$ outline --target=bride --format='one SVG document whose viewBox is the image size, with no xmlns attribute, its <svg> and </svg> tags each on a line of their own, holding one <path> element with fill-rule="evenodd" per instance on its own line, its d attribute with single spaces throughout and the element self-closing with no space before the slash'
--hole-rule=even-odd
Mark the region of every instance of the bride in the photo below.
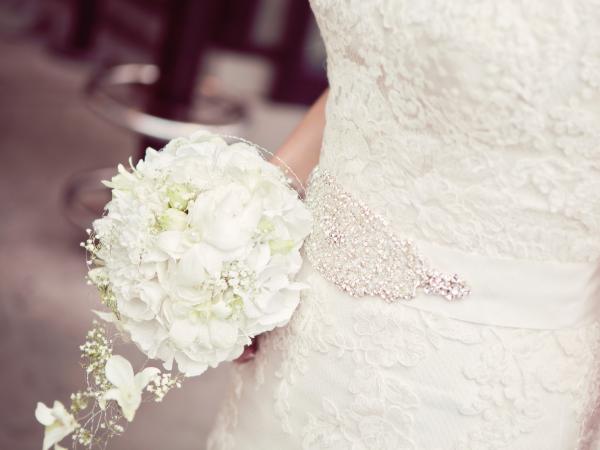
<svg viewBox="0 0 600 450">
<path fill-rule="evenodd" d="M 600 3 L 595 0 L 468 1 L 347 0 L 311 0 L 327 48 L 329 87 L 277 154 L 309 185 L 306 200 L 315 217 L 314 231 L 303 247 L 305 262 L 298 278 L 309 285 L 290 324 L 260 336 L 256 353 L 249 363 L 233 365 L 231 389 L 206 445 L 212 450 L 327 449 L 377 450 L 398 449 L 528 449 L 600 449 L 595 433 L 600 417 L 600 311 L 598 258 L 600 251 Z"/>
</svg>

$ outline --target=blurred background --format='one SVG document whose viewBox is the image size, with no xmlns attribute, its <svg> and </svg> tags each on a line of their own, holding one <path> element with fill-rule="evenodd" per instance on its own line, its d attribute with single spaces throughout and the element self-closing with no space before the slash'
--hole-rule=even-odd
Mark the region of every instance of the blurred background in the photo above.
<svg viewBox="0 0 600 450">
<path fill-rule="evenodd" d="M 96 293 L 84 283 L 85 261 L 79 243 L 85 236 L 84 231 L 109 198 L 98 182 L 111 176 L 117 163 L 139 158 L 147 146 L 161 147 L 169 138 L 201 128 L 243 136 L 275 151 L 301 118 L 307 107 L 326 88 L 325 53 L 307 0 L 0 0 L 0 445 L 1 450 L 29 450 L 41 448 L 43 430 L 33 417 L 36 402 L 68 401 L 68 395 L 82 386 L 83 374 L 79 366 L 79 346 L 93 319 L 89 309 L 98 305 Z M 228 383 L 228 365 L 224 365 L 188 382 L 185 389 L 172 392 L 162 404 L 146 404 L 124 436 L 113 441 L 108 448 L 118 450 L 203 449 L 205 437 Z"/>
</svg>

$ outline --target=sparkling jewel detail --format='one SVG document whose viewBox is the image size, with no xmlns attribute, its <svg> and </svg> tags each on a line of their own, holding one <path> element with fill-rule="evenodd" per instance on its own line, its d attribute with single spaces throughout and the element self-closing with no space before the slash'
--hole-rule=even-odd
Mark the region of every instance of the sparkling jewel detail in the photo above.
<svg viewBox="0 0 600 450">
<path fill-rule="evenodd" d="M 418 289 L 422 289 L 424 293 L 438 295 L 450 301 L 462 299 L 470 293 L 469 286 L 455 274 L 449 275 L 433 270 L 419 254 L 413 242 L 395 236 L 384 218 L 370 210 L 366 205 L 343 190 L 331 174 L 322 168 L 315 168 L 310 178 L 306 201 L 313 214 L 313 230 L 305 242 L 304 249 L 311 264 L 327 279 L 352 296 L 378 296 L 389 302 L 414 299 Z"/>
</svg>

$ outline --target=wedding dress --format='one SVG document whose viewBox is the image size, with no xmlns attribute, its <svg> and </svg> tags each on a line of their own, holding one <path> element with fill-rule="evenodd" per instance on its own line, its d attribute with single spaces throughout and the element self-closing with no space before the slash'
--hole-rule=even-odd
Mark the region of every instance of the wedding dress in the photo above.
<svg viewBox="0 0 600 450">
<path fill-rule="evenodd" d="M 315 229 L 303 249 L 305 260 L 299 279 L 309 285 L 290 324 L 260 337 L 260 348 L 253 362 L 232 367 L 232 386 L 207 443 L 210 450 L 327 449 L 378 450 L 396 449 L 533 450 L 598 449 L 597 430 L 600 419 L 600 305 L 597 260 L 600 255 L 600 1 L 591 0 L 311 0 L 326 47 L 330 92 L 326 108 L 326 128 L 319 167 L 312 174 L 306 200 L 315 213 Z"/>
</svg>

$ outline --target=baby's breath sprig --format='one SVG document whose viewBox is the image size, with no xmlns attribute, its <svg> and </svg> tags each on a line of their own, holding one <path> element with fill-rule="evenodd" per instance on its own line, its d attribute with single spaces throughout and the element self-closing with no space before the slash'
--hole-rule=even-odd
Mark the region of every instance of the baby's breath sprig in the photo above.
<svg viewBox="0 0 600 450">
<path fill-rule="evenodd" d="M 111 384 L 106 380 L 105 369 L 106 363 L 112 355 L 112 340 L 107 337 L 106 329 L 96 321 L 94 321 L 94 327 L 88 331 L 85 342 L 80 346 L 82 362 L 82 365 L 88 375 L 91 376 L 94 383 L 97 387 L 105 390 L 109 388 Z"/>
<path fill-rule="evenodd" d="M 182 386 L 182 382 L 184 378 L 181 374 L 174 374 L 167 372 L 158 375 L 147 385 L 146 390 L 151 393 L 155 402 L 161 402 L 167 393 L 174 388 L 179 388 Z"/>
<path fill-rule="evenodd" d="M 94 321 L 93 326 L 87 333 L 84 343 L 79 347 L 81 352 L 81 364 L 86 373 L 87 387 L 71 394 L 69 412 L 72 418 L 72 450 L 81 447 L 87 449 L 105 449 L 110 438 L 122 434 L 124 427 L 120 424 L 123 420 L 123 415 L 118 407 L 114 402 L 101 407 L 101 402 L 107 391 L 113 387 L 106 377 L 106 364 L 113 354 L 113 340 L 102 325 Z"/>
<path fill-rule="evenodd" d="M 71 394 L 70 399 L 71 401 L 70 412 L 75 415 L 87 409 L 91 401 L 95 400 L 95 396 L 92 391 L 87 390 L 83 391 L 81 390 Z"/>
<path fill-rule="evenodd" d="M 86 276 L 87 284 L 95 286 L 98 290 L 101 303 L 111 310 L 117 319 L 120 319 L 120 314 L 118 310 L 116 297 L 112 289 L 109 278 L 104 266 L 104 262 L 101 256 L 103 246 L 100 240 L 91 229 L 85 229 L 88 236 L 87 240 L 79 244 L 86 250 L 86 263 L 88 267 L 88 272 Z"/>
<path fill-rule="evenodd" d="M 101 303 L 111 310 L 115 317 L 120 321 L 120 314 L 118 310 L 117 299 L 111 287 L 108 275 L 105 272 L 103 268 L 94 268 L 88 272 L 87 276 L 88 284 L 94 285 L 98 290 Z"/>
<path fill-rule="evenodd" d="M 84 343 L 80 346 L 82 366 L 86 373 L 87 386 L 83 389 L 72 393 L 70 397 L 71 402 L 69 412 L 76 424 L 73 428 L 71 449 L 76 450 L 80 448 L 90 450 L 105 450 L 110 440 L 124 432 L 125 418 L 120 404 L 109 399 L 108 392 L 115 389 L 107 377 L 107 363 L 113 356 L 114 338 L 109 336 L 105 327 L 94 320 L 93 326 L 87 333 Z M 159 403 L 171 389 L 181 387 L 184 376 L 180 373 L 175 374 L 166 372 L 157 374 L 146 387 L 145 391 L 152 397 L 149 399 Z"/>
<path fill-rule="evenodd" d="M 86 250 L 86 261 L 88 265 L 92 265 L 94 261 L 98 256 L 101 249 L 101 243 L 90 228 L 85 230 L 88 237 L 86 240 L 80 243 L 80 246 Z"/>
</svg>

